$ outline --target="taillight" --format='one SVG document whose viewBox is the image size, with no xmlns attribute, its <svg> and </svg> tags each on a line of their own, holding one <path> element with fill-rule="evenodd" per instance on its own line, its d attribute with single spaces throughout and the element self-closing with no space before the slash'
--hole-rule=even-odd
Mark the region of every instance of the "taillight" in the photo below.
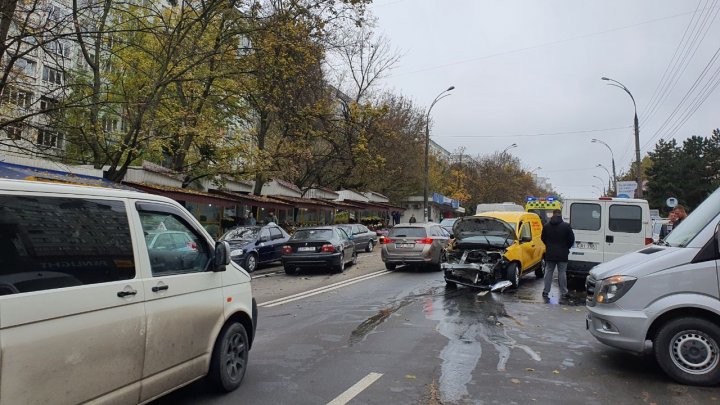
<svg viewBox="0 0 720 405">
<path fill-rule="evenodd" d="M 645 238 L 645 245 L 649 245 L 654 243 L 654 242 L 653 238 Z"/>
<path fill-rule="evenodd" d="M 282 253 L 284 254 L 288 254 L 292 253 L 292 247 L 288 245 L 286 245 L 282 247 Z"/>
<path fill-rule="evenodd" d="M 335 252 L 335 248 L 334 246 L 330 244 L 326 244 L 321 247 L 321 252 L 331 253 Z"/>
<path fill-rule="evenodd" d="M 383 237 L 385 238 L 381 238 L 381 244 L 388 244 L 393 243 L 393 241 L 392 239 L 388 237 Z"/>
<path fill-rule="evenodd" d="M 416 241 L 417 244 L 431 244 L 433 243 L 433 239 L 428 237 L 425 238 L 417 240 Z"/>
<path fill-rule="evenodd" d="M 193 250 L 197 250 L 197 244 L 194 242 L 187 242 L 187 247 Z"/>
</svg>

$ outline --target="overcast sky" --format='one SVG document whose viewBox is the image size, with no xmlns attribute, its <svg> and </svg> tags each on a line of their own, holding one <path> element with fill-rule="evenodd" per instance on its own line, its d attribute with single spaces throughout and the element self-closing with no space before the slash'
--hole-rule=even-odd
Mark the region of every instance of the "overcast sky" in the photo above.
<svg viewBox="0 0 720 405">
<path fill-rule="evenodd" d="M 608 180 L 607 172 L 595 165 L 600 163 L 610 168 L 611 158 L 608 149 L 590 140 L 597 137 L 607 143 L 614 152 L 618 173 L 627 169 L 634 159 L 633 108 L 631 98 L 620 89 L 608 86 L 600 77 L 605 76 L 621 81 L 633 93 L 638 105 L 641 153 L 652 150 L 659 137 L 682 139 L 692 135 L 709 136 L 713 128 L 720 127 L 720 90 L 713 91 L 698 109 L 690 103 L 703 90 L 709 90 L 708 79 L 701 81 L 678 111 L 696 111 L 681 127 L 679 113 L 665 127 L 680 126 L 678 131 L 658 131 L 720 48 L 720 24 L 717 20 L 718 0 L 579 1 L 575 0 L 511 1 L 450 0 L 376 0 L 370 9 L 377 18 L 377 32 L 386 36 L 404 56 L 382 83 L 383 87 L 411 98 L 420 106 L 428 107 L 438 93 L 452 85 L 456 87 L 451 96 L 440 101 L 432 110 L 432 139 L 451 152 L 462 145 L 470 155 L 498 152 L 516 142 L 518 146 L 508 151 L 520 158 L 526 168 L 548 178 L 557 191 L 568 197 L 596 197 L 601 183 L 595 176 Z M 662 102 L 652 115 L 651 101 L 659 88 L 664 89 Z M 685 34 L 685 47 L 679 48 L 678 68 L 670 64 Z M 714 60 L 707 75 L 720 71 L 720 60 Z"/>
</svg>

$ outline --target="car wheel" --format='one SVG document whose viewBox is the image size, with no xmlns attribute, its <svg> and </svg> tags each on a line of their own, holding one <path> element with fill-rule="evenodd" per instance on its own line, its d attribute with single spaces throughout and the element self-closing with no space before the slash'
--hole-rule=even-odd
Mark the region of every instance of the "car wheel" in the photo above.
<svg viewBox="0 0 720 405">
<path fill-rule="evenodd" d="M 535 276 L 540 279 L 544 278 L 545 272 L 545 259 L 543 258 L 540 262 L 538 268 L 535 269 Z"/>
<path fill-rule="evenodd" d="M 285 273 L 288 275 L 294 275 L 296 274 L 296 270 L 295 266 L 287 265 L 287 264 L 283 266 L 284 268 Z"/>
<path fill-rule="evenodd" d="M 257 255 L 254 253 L 249 253 L 245 260 L 244 266 L 243 266 L 247 272 L 251 273 L 255 271 L 257 267 L 258 262 L 257 261 Z"/>
<path fill-rule="evenodd" d="M 385 263 L 385 268 L 388 270 L 395 270 L 396 266 L 396 264 L 389 263 Z"/>
<path fill-rule="evenodd" d="M 444 251 L 442 251 L 439 258 L 439 262 L 435 265 L 432 266 L 432 270 L 438 271 L 442 271 L 442 263 L 447 262 L 447 253 Z"/>
<path fill-rule="evenodd" d="M 456 289 L 457 287 L 457 283 L 450 281 L 446 279 L 446 288 L 452 289 Z"/>
<path fill-rule="evenodd" d="M 367 245 L 365 251 L 369 253 L 370 252 L 372 252 L 374 247 L 374 244 L 372 240 L 370 240 Z"/>
<path fill-rule="evenodd" d="M 213 385 L 218 389 L 224 392 L 229 392 L 235 390 L 241 383 L 245 373 L 247 366 L 249 350 L 249 342 L 247 332 L 241 323 L 235 321 L 224 326 L 221 331 L 214 347 L 208 376 Z"/>
<path fill-rule="evenodd" d="M 517 288 L 519 284 L 520 280 L 520 273 L 518 265 L 515 263 L 510 263 L 506 269 L 506 279 L 512 283 L 512 288 Z"/>
<path fill-rule="evenodd" d="M 663 370 L 672 378 L 680 383 L 693 385 L 712 386 L 720 383 L 720 327 L 712 322 L 701 318 L 689 317 L 671 320 L 662 326 L 657 333 L 653 342 L 653 347 L 656 359 Z"/>
<path fill-rule="evenodd" d="M 334 266 L 334 272 L 339 273 L 343 273 L 345 269 L 345 263 L 344 254 L 341 254 L 340 258 L 340 262 L 339 264 Z"/>
</svg>

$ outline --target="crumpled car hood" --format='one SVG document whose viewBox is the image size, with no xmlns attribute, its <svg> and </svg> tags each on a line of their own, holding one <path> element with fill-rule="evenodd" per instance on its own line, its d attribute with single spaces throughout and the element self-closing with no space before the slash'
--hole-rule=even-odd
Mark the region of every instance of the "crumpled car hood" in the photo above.
<svg viewBox="0 0 720 405">
<path fill-rule="evenodd" d="M 513 240 L 518 239 L 515 231 L 510 224 L 497 218 L 478 216 L 464 217 L 457 220 L 453 226 L 453 234 L 458 241 L 461 241 L 463 238 L 471 235 L 474 236 L 485 234 L 499 236 Z"/>
</svg>

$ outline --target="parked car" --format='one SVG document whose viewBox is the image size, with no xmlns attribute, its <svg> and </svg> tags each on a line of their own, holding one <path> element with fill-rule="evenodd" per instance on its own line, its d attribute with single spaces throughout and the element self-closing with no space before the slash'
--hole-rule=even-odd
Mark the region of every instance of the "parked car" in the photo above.
<svg viewBox="0 0 720 405">
<path fill-rule="evenodd" d="M 563 219 L 570 224 L 574 232 L 576 241 L 570 252 L 567 273 L 569 277 L 584 281 L 590 269 L 595 266 L 634 251 L 641 249 L 652 242 L 652 229 L 648 204 L 647 200 L 622 198 L 601 197 L 597 199 L 566 199 L 563 204 L 562 213 Z"/>
<path fill-rule="evenodd" d="M 446 250 L 450 238 L 448 233 L 437 223 L 402 223 L 393 227 L 382 241 L 381 257 L 387 270 L 393 270 L 399 265 L 417 265 L 428 266 L 436 270 L 440 271 L 440 264 L 446 260 Z"/>
<path fill-rule="evenodd" d="M 192 239 L 186 232 L 174 231 L 156 232 L 148 233 L 145 237 L 147 245 L 149 249 L 183 251 L 196 251 L 197 249 L 195 242 Z"/>
<path fill-rule="evenodd" d="M 356 250 L 358 251 L 372 252 L 375 246 L 378 242 L 378 236 L 375 231 L 371 231 L 365 226 L 361 224 L 343 224 L 337 226 L 345 231 L 351 238 L 355 244 Z"/>
<path fill-rule="evenodd" d="M 684 384 L 715 386 L 720 383 L 720 288 L 718 280 L 718 265 L 720 258 L 720 188 L 712 194 L 672 231 L 663 241 L 599 265 L 592 269 L 586 283 L 588 315 L 585 326 L 597 340 L 610 346 L 639 353 L 652 351 L 660 367 L 673 379 Z"/>
<path fill-rule="evenodd" d="M 496 284 L 503 280 L 509 281 L 511 287 L 517 287 L 522 276 L 533 271 L 538 278 L 544 277 L 544 262 L 545 246 L 541 239 L 542 224 L 538 215 L 533 213 L 509 211 L 505 212 L 487 212 L 474 216 L 460 218 L 453 226 L 454 241 L 448 250 L 448 261 L 442 265 L 446 282 L 449 287 L 455 287 L 459 284 L 472 287 L 494 289 Z"/>
<path fill-rule="evenodd" d="M 453 238 L 453 233 L 452 229 L 454 224 L 459 218 L 445 218 L 440 222 L 440 226 L 447 231 Z"/>
<path fill-rule="evenodd" d="M 257 308 L 251 289 L 249 274 L 231 261 L 228 243 L 214 241 L 197 220 L 178 203 L 165 197 L 123 190 L 0 179 L 0 381 L 0 399 L 8 404 L 45 403 L 59 404 L 96 403 L 146 403 L 204 376 L 222 391 L 232 391 L 241 384 L 247 367 L 248 352 L 254 340 Z M 183 240 L 178 249 L 167 249 L 161 242 L 166 234 Z M 183 234 L 190 238 L 192 245 L 187 247 Z"/>
<path fill-rule="evenodd" d="M 326 267 L 337 273 L 342 273 L 348 263 L 357 264 L 357 253 L 354 243 L 344 230 L 336 226 L 325 226 L 321 227 L 303 228 L 297 230 L 282 248 L 282 263 L 286 274 L 296 274 L 298 268 L 321 267 Z"/>
<path fill-rule="evenodd" d="M 251 273 L 257 269 L 258 265 L 277 261 L 281 260 L 282 254 L 282 247 L 289 241 L 290 235 L 283 229 L 272 222 L 264 226 L 242 226 L 234 228 L 226 232 L 220 239 L 229 243 L 231 250 L 231 257 L 234 262 L 241 265 L 246 270 Z"/>
</svg>

